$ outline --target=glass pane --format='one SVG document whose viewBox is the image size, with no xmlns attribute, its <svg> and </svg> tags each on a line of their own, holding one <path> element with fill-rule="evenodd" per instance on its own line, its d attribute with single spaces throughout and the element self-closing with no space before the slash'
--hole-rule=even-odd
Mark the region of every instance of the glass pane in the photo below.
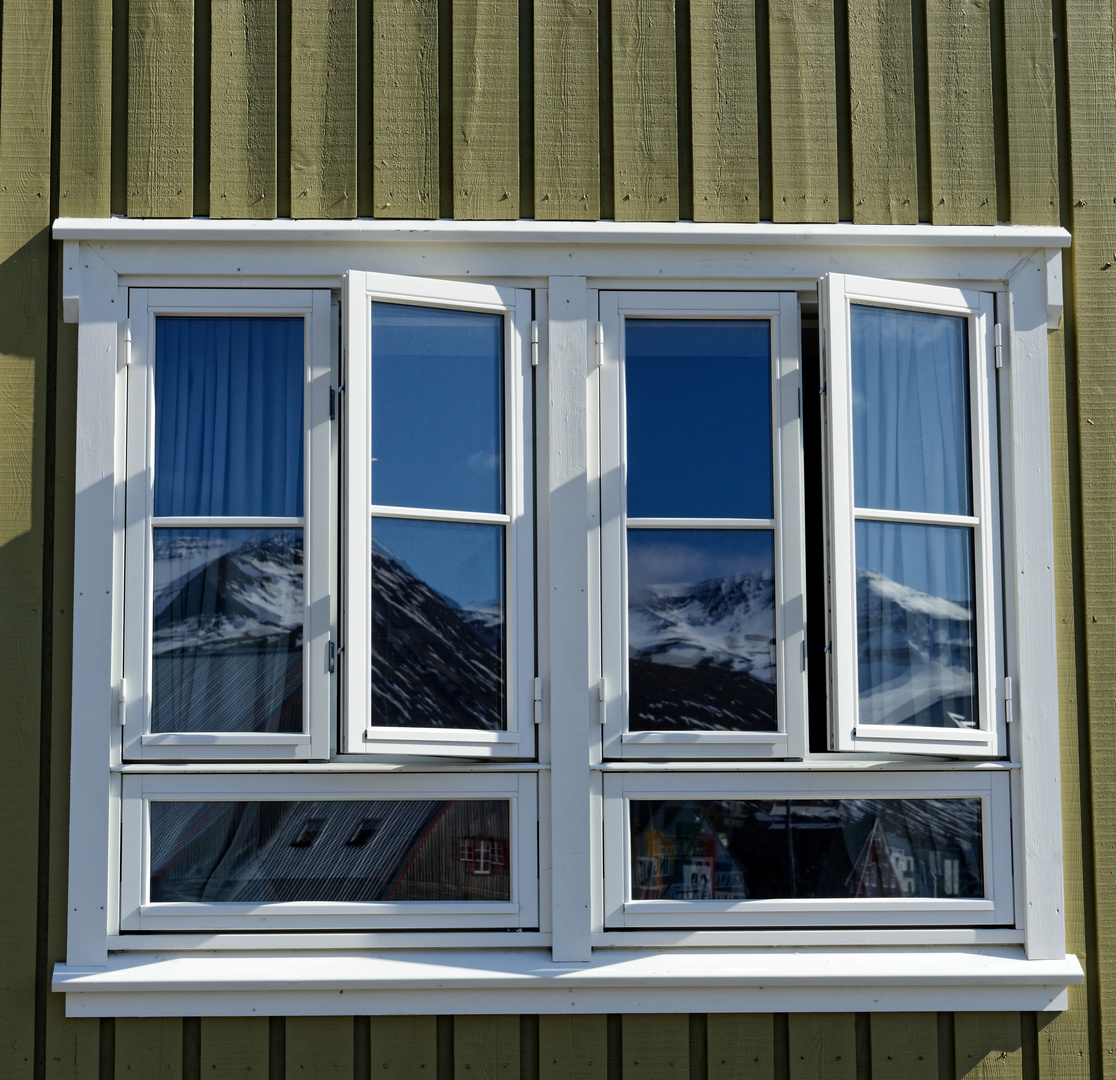
<svg viewBox="0 0 1116 1080">
<path fill-rule="evenodd" d="M 303 443 L 304 319 L 297 317 L 162 317 L 156 319 L 155 402 L 155 515 L 160 516 L 301 516 L 303 512 Z"/>
<path fill-rule="evenodd" d="M 303 541 L 301 529 L 155 529 L 151 727 L 153 732 L 299 732 L 303 730 Z"/>
<path fill-rule="evenodd" d="M 379 800 L 150 802 L 151 857 L 150 896 L 151 902 L 326 902 L 510 900 L 510 805 L 506 800 Z"/>
<path fill-rule="evenodd" d="M 372 523 L 372 726 L 395 726 L 503 730 L 505 726 L 506 611 L 504 593 L 504 526 L 373 518 Z"/>
<path fill-rule="evenodd" d="M 978 798 L 857 800 L 804 798 L 785 800 L 631 800 L 630 811 L 632 846 L 632 898 L 650 900 L 727 900 L 907 897 L 983 898 L 982 801 Z"/>
<path fill-rule="evenodd" d="M 627 530 L 629 670 L 629 729 L 639 730 L 775 731 L 776 727 L 776 640 L 773 531 L 765 530 Z"/>
<path fill-rule="evenodd" d="M 859 723 L 968 728 L 978 727 L 976 684 L 975 588 L 973 574 L 973 536 L 970 528 L 856 521 Z"/>
<path fill-rule="evenodd" d="M 438 309 L 376 302 L 371 304 L 371 455 L 371 504 L 502 513 L 504 509 L 504 356 L 503 315 Z"/>
<path fill-rule="evenodd" d="M 865 508 L 967 515 L 971 513 L 967 321 L 965 317 L 852 305 L 851 318 L 855 505 Z"/>
<path fill-rule="evenodd" d="M 766 321 L 674 319 L 626 320 L 626 345 L 625 380 L 627 456 L 627 514 L 632 517 L 726 517 L 769 518 L 773 516 L 770 324 Z"/>
</svg>

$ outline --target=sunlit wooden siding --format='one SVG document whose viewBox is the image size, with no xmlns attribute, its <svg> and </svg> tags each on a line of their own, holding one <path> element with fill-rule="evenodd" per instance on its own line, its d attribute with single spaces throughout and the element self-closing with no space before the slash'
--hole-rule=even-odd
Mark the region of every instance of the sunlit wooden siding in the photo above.
<svg viewBox="0 0 1116 1080">
<path fill-rule="evenodd" d="M 593 1080 L 804 1080 L 808 1078 L 1067 1080 L 1116 1074 L 1116 518 L 1116 91 L 1112 0 L 501 0 L 42 0 L 6 0 L 0 26 L 0 695 L 5 740 L 0 762 L 0 860 L 6 887 L 0 913 L 0 1077 L 101 1080 L 294 1077 Z M 1050 334 L 1068 942 L 1089 973 L 1065 1014 L 874 1014 L 639 1017 L 64 1020 L 61 998 L 48 992 L 50 965 L 64 955 L 76 333 L 57 318 L 57 254 L 47 235 L 52 217 L 109 215 L 253 218 L 429 217 L 973 224 L 1063 224 L 1072 229 L 1064 329 Z"/>
</svg>

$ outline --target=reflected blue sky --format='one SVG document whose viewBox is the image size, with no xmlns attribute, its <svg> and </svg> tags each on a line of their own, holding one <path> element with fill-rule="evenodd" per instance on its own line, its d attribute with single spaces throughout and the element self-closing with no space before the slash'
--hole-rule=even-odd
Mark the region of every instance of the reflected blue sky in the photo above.
<svg viewBox="0 0 1116 1080">
<path fill-rule="evenodd" d="M 770 578 L 774 571 L 774 539 L 771 530 L 691 529 L 628 529 L 627 534 L 629 604 L 642 604 L 665 586 L 689 585 L 713 579 L 741 575 Z"/>
</svg>

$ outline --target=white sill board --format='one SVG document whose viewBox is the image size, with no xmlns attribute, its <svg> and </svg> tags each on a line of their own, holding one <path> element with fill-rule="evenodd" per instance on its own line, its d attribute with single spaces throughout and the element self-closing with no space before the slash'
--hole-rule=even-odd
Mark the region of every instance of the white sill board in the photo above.
<svg viewBox="0 0 1116 1080">
<path fill-rule="evenodd" d="M 599 949 L 589 964 L 554 963 L 545 949 L 466 950 L 440 949 L 339 954 L 113 954 L 105 968 L 56 965 L 52 989 L 66 994 L 67 1016 L 151 1016 L 510 1014 L 653 1012 L 956 1011 L 1063 1011 L 1067 1006 L 1066 986 L 1084 981 L 1078 958 L 1027 961 L 1021 947 L 922 948 L 757 950 L 662 950 Z"/>
</svg>

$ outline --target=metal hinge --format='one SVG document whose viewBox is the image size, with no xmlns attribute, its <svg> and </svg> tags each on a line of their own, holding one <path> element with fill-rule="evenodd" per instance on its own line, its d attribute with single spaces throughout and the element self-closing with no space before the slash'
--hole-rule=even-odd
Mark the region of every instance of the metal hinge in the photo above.
<svg viewBox="0 0 1116 1080">
<path fill-rule="evenodd" d="M 344 391 L 344 386 L 340 385 L 335 388 L 331 386 L 329 393 L 329 417 L 331 421 L 336 418 L 337 408 L 337 402 L 341 393 Z"/>
<path fill-rule="evenodd" d="M 531 363 L 532 367 L 537 367 L 539 362 L 539 326 L 537 321 L 532 320 L 530 327 L 530 345 Z"/>
<path fill-rule="evenodd" d="M 118 711 L 118 724 L 123 727 L 126 723 L 126 700 L 127 696 L 126 689 L 126 679 L 122 677 L 119 684 Z"/>
<path fill-rule="evenodd" d="M 333 674 L 336 670 L 336 664 L 337 656 L 343 652 L 343 647 L 338 647 L 331 639 L 327 644 L 327 663 L 328 673 Z"/>
<path fill-rule="evenodd" d="M 1003 361 L 1002 324 L 996 323 L 994 326 L 994 356 L 996 369 L 1001 369 L 1003 365 Z"/>
<path fill-rule="evenodd" d="M 598 368 L 603 368 L 604 364 L 604 331 L 603 322 L 597 321 L 595 329 L 596 357 L 596 361 Z"/>
<path fill-rule="evenodd" d="M 1009 724 L 1013 722 L 1013 677 L 1007 676 L 1004 680 L 1005 722 Z"/>
<path fill-rule="evenodd" d="M 542 678 L 539 676 L 535 676 L 533 682 L 533 697 L 534 723 L 537 725 L 541 723 L 542 717 Z"/>
<path fill-rule="evenodd" d="M 604 725 L 606 721 L 606 714 L 607 692 L 606 679 L 602 677 L 599 681 L 598 688 L 598 719 L 600 724 Z"/>
<path fill-rule="evenodd" d="M 126 320 L 124 324 L 124 339 L 125 361 L 125 366 L 130 366 L 132 361 L 132 335 L 131 331 L 130 320 Z"/>
</svg>

